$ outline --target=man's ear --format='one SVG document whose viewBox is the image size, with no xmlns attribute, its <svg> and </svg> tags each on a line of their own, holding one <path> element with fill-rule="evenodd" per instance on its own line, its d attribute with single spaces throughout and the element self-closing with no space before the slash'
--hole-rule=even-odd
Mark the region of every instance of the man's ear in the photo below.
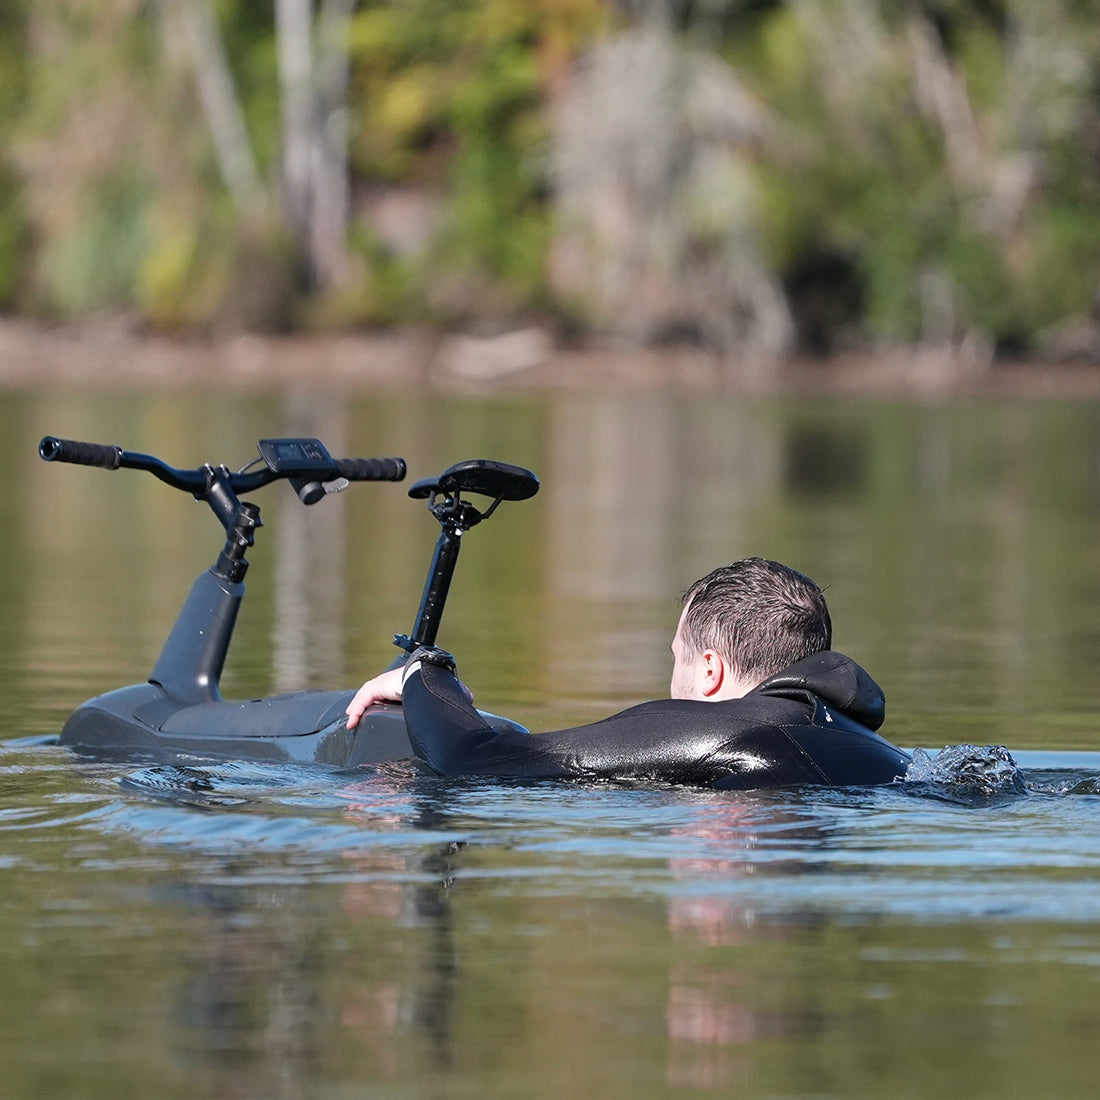
<svg viewBox="0 0 1100 1100">
<path fill-rule="evenodd" d="M 700 687 L 704 698 L 710 698 L 720 691 L 727 677 L 727 671 L 724 659 L 714 649 L 706 649 L 702 655 L 699 663 Z"/>
</svg>

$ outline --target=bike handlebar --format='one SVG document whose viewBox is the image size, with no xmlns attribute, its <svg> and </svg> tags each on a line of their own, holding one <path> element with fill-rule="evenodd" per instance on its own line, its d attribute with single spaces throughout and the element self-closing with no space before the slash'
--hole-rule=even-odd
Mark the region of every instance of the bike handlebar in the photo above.
<svg viewBox="0 0 1100 1100">
<path fill-rule="evenodd" d="M 171 486 L 201 496 L 210 489 L 213 470 L 210 466 L 193 469 L 177 469 L 150 455 L 128 452 L 117 446 L 83 442 L 46 436 L 39 443 L 39 455 L 45 461 L 57 461 L 108 469 L 130 468 L 145 470 Z M 228 474 L 228 483 L 234 491 L 250 491 L 278 479 L 330 481 L 339 476 L 349 481 L 401 481 L 406 475 L 406 464 L 404 458 L 345 458 L 330 460 L 313 468 L 274 469 L 270 466 L 249 472 L 244 470 Z"/>
</svg>

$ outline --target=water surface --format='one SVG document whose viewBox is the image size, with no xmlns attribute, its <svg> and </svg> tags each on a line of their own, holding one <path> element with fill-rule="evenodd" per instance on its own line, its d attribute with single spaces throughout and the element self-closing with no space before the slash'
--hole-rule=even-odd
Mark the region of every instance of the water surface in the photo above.
<svg viewBox="0 0 1100 1100">
<path fill-rule="evenodd" d="M 9 703 L 0 748 L 0 949 L 5 980 L 0 1047 L 12 1096 L 678 1096 L 710 1093 L 777 1097 L 1090 1096 L 1100 960 L 1100 767 L 1097 602 L 1098 419 L 1093 404 L 971 402 L 942 405 L 633 396 L 476 398 L 394 395 L 348 402 L 304 396 L 205 398 L 35 393 L 0 399 L 0 444 L 9 470 L 0 600 L 6 621 L 0 676 Z M 591 718 L 666 690 L 679 591 L 714 564 L 753 552 L 791 562 L 827 586 L 838 642 L 887 687 L 889 737 L 908 747 L 1004 743 L 1022 767 L 1023 791 L 978 792 L 918 782 L 871 790 L 714 794 L 643 785 L 580 786 L 441 780 L 404 763 L 351 772 L 318 767 L 86 762 L 49 743 L 69 710 L 88 695 L 145 676 L 191 579 L 218 551 L 222 535 L 205 510 L 142 475 L 41 464 L 34 447 L 44 433 L 122 444 L 182 464 L 247 461 L 261 435 L 319 434 L 336 454 L 405 454 L 414 478 L 466 457 L 494 457 L 536 469 L 544 489 L 469 533 L 441 635 L 482 704 L 539 728 Z M 354 684 L 392 659 L 391 634 L 409 628 L 435 536 L 435 522 L 397 486 L 368 485 L 304 510 L 284 485 L 256 494 L 267 522 L 252 553 L 248 597 L 223 687 L 227 695 Z"/>
</svg>

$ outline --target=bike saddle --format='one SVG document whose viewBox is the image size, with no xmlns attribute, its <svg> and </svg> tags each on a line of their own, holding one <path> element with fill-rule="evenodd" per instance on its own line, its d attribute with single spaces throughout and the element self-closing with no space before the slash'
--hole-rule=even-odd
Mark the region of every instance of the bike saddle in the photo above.
<svg viewBox="0 0 1100 1100">
<path fill-rule="evenodd" d="M 440 493 L 451 495 L 469 492 L 491 497 L 496 501 L 528 499 L 537 493 L 540 484 L 536 475 L 527 469 L 491 460 L 472 459 L 460 462 L 451 466 L 436 478 L 423 479 L 415 482 L 408 492 L 409 497 L 416 499 L 425 499 Z"/>
</svg>

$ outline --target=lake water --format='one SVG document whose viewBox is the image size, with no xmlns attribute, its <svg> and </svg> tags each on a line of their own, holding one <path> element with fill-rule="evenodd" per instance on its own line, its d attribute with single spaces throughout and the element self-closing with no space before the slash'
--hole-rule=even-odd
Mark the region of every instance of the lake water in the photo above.
<svg viewBox="0 0 1100 1100">
<path fill-rule="evenodd" d="M 1100 959 L 1100 406 L 1087 402 L 811 400 L 647 394 L 510 396 L 101 394 L 47 390 L 0 395 L 0 449 L 5 467 L 0 683 L 8 703 L 0 733 L 0 1037 L 5 1094 L 15 1097 L 654 1097 L 716 1094 L 761 1097 L 1082 1097 L 1094 1094 Z M 353 772 L 315 766 L 216 764 L 196 782 L 145 762 L 88 762 L 49 742 L 73 707 L 92 694 L 146 677 L 192 578 L 216 556 L 223 534 L 206 509 L 144 475 L 41 463 L 35 449 L 44 433 L 117 444 L 183 465 L 247 462 L 265 435 L 319 435 L 336 455 L 405 455 L 414 479 L 468 457 L 491 457 L 535 469 L 543 490 L 468 533 L 440 637 L 482 705 L 538 729 L 582 721 L 666 692 L 679 592 L 713 565 L 752 553 L 787 561 L 827 585 L 838 647 L 862 662 L 887 688 L 887 735 L 906 748 L 1005 744 L 1020 764 L 1027 791 L 989 794 L 917 781 L 874 790 L 722 794 L 658 788 L 441 780 L 404 763 Z M 393 659 L 392 633 L 409 630 L 438 528 L 401 485 L 362 485 L 305 510 L 285 485 L 257 492 L 266 523 L 250 556 L 249 591 L 222 688 L 232 698 L 300 687 L 351 687 Z"/>
</svg>

